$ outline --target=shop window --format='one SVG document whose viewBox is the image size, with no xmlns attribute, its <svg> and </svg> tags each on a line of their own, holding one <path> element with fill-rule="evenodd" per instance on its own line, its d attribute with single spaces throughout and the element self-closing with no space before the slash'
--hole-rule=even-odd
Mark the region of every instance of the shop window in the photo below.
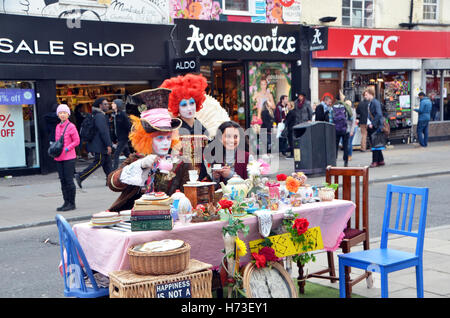
<svg viewBox="0 0 450 318">
<path fill-rule="evenodd" d="M 374 27 L 374 0 L 342 0 L 342 25 L 356 27 Z"/>
<path fill-rule="evenodd" d="M 426 70 L 426 92 L 428 96 L 432 101 L 433 107 L 431 114 L 431 121 L 439 121 L 443 120 L 447 121 L 450 120 L 450 71 L 446 70 L 443 71 L 439 70 Z M 443 75 L 443 89 L 441 94 L 441 83 L 442 73 Z M 441 105 L 441 97 L 443 99 L 442 108 Z"/>
<path fill-rule="evenodd" d="M 273 102 L 276 106 L 282 95 L 291 96 L 291 71 L 289 63 L 265 62 L 249 62 L 249 87 L 250 109 L 251 118 L 252 122 L 256 122 L 258 118 L 261 119 L 261 114 L 265 107 Z"/>
<path fill-rule="evenodd" d="M 264 16 L 266 12 L 265 10 L 266 2 L 261 0 L 222 0 L 222 4 L 223 14 L 228 15 L 235 15 L 256 16 Z"/>
<path fill-rule="evenodd" d="M 39 168 L 38 137 L 36 114 L 35 96 L 34 83 L 27 81 L 0 81 L 0 169 L 35 168 Z"/>
<path fill-rule="evenodd" d="M 432 21 L 436 21 L 438 18 L 438 0 L 424 0 L 423 7 L 423 19 L 425 20 Z"/>
</svg>

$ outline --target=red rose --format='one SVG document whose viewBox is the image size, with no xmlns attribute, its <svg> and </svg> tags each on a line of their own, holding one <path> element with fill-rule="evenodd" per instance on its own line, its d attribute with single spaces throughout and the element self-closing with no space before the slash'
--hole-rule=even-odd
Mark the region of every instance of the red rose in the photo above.
<svg viewBox="0 0 450 318">
<path fill-rule="evenodd" d="M 304 233 L 308 230 L 309 223 L 307 219 L 303 218 L 296 218 L 292 227 L 292 228 L 297 230 L 298 235 L 302 235 Z"/>
<path fill-rule="evenodd" d="M 228 209 L 232 207 L 233 205 L 233 201 L 225 199 L 223 199 L 218 202 L 222 210 L 223 209 Z"/>
<path fill-rule="evenodd" d="M 287 175 L 285 174 L 279 174 L 276 176 L 278 182 L 279 181 L 285 181 L 287 179 Z"/>
<path fill-rule="evenodd" d="M 279 258 L 275 255 L 275 251 L 273 248 L 265 246 L 259 250 L 259 255 L 263 255 L 267 261 L 275 261 L 275 262 L 279 261 Z"/>
<path fill-rule="evenodd" d="M 255 253 L 251 253 L 252 257 L 255 259 L 257 268 L 261 268 L 266 266 L 266 259 L 264 255 L 262 255 Z"/>
</svg>

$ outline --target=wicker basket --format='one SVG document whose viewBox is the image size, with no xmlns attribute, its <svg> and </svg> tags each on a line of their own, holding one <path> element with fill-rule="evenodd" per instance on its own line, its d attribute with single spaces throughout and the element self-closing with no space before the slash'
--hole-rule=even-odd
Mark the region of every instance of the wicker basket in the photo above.
<svg viewBox="0 0 450 318">
<path fill-rule="evenodd" d="M 182 247 L 170 251 L 162 252 L 138 252 L 133 250 L 134 246 L 128 249 L 129 260 L 131 271 L 140 275 L 169 275 L 178 273 L 183 271 L 188 267 L 190 258 L 190 251 L 191 247 L 186 241 Z"/>
<path fill-rule="evenodd" d="M 335 191 L 332 189 L 319 189 L 318 194 L 318 195 L 322 202 L 323 201 L 330 201 L 334 200 L 335 196 Z"/>
<path fill-rule="evenodd" d="M 189 280 L 190 284 L 190 293 L 192 298 L 212 298 L 212 272 L 210 269 L 213 265 L 191 259 L 188 268 L 182 272 L 174 275 L 154 276 L 147 276 L 137 275 L 130 271 L 116 271 L 109 273 L 110 283 L 109 289 L 110 293 L 110 298 L 157 298 L 158 296 L 156 289 L 158 285 Z"/>
</svg>

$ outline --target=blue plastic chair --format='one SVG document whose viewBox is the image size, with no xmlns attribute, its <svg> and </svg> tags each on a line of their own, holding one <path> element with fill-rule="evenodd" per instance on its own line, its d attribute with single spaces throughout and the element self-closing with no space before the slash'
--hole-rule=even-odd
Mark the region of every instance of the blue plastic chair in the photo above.
<svg viewBox="0 0 450 318">
<path fill-rule="evenodd" d="M 71 227 L 62 215 L 58 214 L 55 217 L 59 232 L 60 245 L 64 283 L 64 296 L 68 297 L 89 298 L 103 297 L 109 295 L 109 288 L 98 287 L 86 258 L 82 249 Z M 86 286 L 85 277 L 87 276 L 93 286 L 91 287 Z"/>
<path fill-rule="evenodd" d="M 388 298 L 388 274 L 392 272 L 415 266 L 416 270 L 417 297 L 422 299 L 424 294 L 423 285 L 423 249 L 427 210 L 429 188 L 423 188 L 399 186 L 388 184 L 387 190 L 380 248 L 361 251 L 338 255 L 339 259 L 339 273 L 340 297 L 344 299 L 346 295 L 345 284 L 345 266 L 354 267 L 368 271 L 379 272 L 381 276 L 381 298 Z M 400 235 L 408 236 L 416 238 L 416 246 L 415 253 L 411 253 L 387 248 L 388 238 L 389 233 Z M 420 214 L 418 218 L 418 225 L 417 232 L 412 230 L 414 219 L 414 212 L 417 196 L 421 196 Z M 397 213 L 395 216 L 395 226 L 390 228 L 392 199 L 394 193 L 398 195 Z M 408 209 L 408 204 L 411 196 L 411 202 L 409 212 Z"/>
</svg>

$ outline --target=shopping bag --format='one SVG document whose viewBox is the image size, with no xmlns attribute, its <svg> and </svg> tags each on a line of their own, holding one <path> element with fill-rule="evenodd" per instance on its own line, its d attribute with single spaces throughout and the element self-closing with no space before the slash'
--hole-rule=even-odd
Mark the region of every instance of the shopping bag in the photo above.
<svg viewBox="0 0 450 318">
<path fill-rule="evenodd" d="M 387 140 L 386 142 L 386 137 L 384 133 L 382 132 L 373 132 L 371 136 L 371 142 L 372 148 L 380 148 L 385 147 Z"/>
<path fill-rule="evenodd" d="M 280 138 L 280 137 L 282 133 L 285 128 L 285 124 L 286 123 L 282 122 L 278 124 L 277 129 L 277 133 L 276 138 Z"/>
</svg>

